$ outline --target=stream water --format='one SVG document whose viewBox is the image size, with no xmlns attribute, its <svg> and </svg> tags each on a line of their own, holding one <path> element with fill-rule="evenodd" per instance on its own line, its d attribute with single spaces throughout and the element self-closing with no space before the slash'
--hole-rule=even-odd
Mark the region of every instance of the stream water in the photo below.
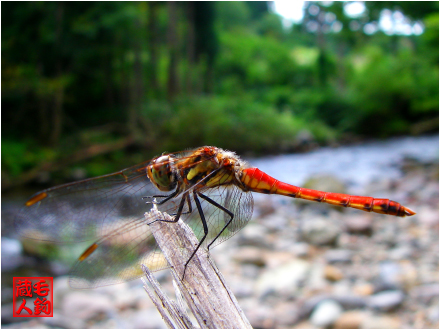
<svg viewBox="0 0 440 330">
<path fill-rule="evenodd" d="M 439 136 L 425 136 L 423 137 L 410 137 L 396 138 L 383 141 L 376 141 L 356 145 L 333 148 L 328 147 L 301 154 L 293 154 L 253 159 L 248 159 L 249 163 L 281 181 L 301 186 L 310 176 L 328 174 L 336 177 L 347 185 L 351 194 L 360 194 L 367 183 L 382 180 L 386 178 L 397 179 L 402 175 L 399 166 L 404 158 L 410 158 L 422 163 L 438 161 L 439 157 Z"/>
</svg>

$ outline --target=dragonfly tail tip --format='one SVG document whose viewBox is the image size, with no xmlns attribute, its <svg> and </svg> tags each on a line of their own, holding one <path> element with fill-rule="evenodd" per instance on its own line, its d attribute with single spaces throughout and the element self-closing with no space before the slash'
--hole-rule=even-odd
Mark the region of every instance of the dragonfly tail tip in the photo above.
<svg viewBox="0 0 440 330">
<path fill-rule="evenodd" d="M 404 207 L 404 212 L 405 216 L 411 216 L 416 214 L 417 213 L 412 210 L 406 207 Z"/>
</svg>

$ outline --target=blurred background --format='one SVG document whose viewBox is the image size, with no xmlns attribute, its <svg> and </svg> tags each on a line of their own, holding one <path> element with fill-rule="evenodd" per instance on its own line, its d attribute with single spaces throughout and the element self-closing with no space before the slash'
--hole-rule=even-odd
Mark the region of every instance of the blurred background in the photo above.
<svg viewBox="0 0 440 330">
<path fill-rule="evenodd" d="M 27 244 L 14 233 L 12 222 L 18 210 L 32 193 L 53 185 L 113 172 L 146 160 L 161 153 L 209 145 L 233 150 L 272 176 L 288 182 L 317 189 L 390 198 L 403 203 L 417 212 L 415 217 L 400 219 L 334 208 L 268 196 L 257 196 L 253 221 L 240 234 L 213 250 L 213 255 L 254 327 L 321 327 L 438 328 L 438 246 L 439 2 L 317 2 L 311 1 L 203 2 L 2 2 L 2 132 L 1 147 L 2 229 L 2 326 L 7 327 L 99 327 L 132 328 L 165 327 L 138 281 L 88 292 L 75 292 L 68 289 L 65 274 L 80 251 L 43 245 Z M 56 317 L 25 321 L 12 318 L 12 276 L 39 276 L 55 276 Z M 170 275 L 165 272 L 158 276 L 167 287 Z"/>
</svg>

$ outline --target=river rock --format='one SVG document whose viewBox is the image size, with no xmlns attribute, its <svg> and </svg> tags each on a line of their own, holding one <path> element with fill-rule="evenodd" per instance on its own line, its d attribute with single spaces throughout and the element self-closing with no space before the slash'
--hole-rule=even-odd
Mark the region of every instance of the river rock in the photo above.
<svg viewBox="0 0 440 330">
<path fill-rule="evenodd" d="M 106 295 L 99 294 L 97 293 L 71 292 L 65 295 L 62 307 L 63 314 L 66 315 L 84 320 L 95 318 L 101 314 L 105 314 L 106 315 L 112 312 L 114 312 L 115 308 L 113 303 L 111 299 Z"/>
<path fill-rule="evenodd" d="M 418 207 L 417 212 L 417 218 L 418 222 L 426 226 L 430 227 L 434 227 L 438 226 L 439 222 L 439 213 L 438 209 L 436 209 L 426 206 L 421 206 L 423 207 Z M 438 187 L 437 189 L 437 194 L 438 192 Z"/>
<path fill-rule="evenodd" d="M 243 246 L 238 249 L 236 253 L 234 253 L 233 258 L 236 261 L 240 263 L 244 263 L 256 265 L 256 266 L 261 267 L 265 265 L 265 256 L 264 250 L 261 249 L 256 247 L 248 246 Z"/>
<path fill-rule="evenodd" d="M 317 327 L 328 327 L 332 325 L 340 316 L 342 314 L 343 310 L 342 306 L 336 302 L 332 300 L 324 300 L 316 306 L 310 317 L 310 320 L 313 325 Z"/>
<path fill-rule="evenodd" d="M 409 259 L 413 253 L 413 248 L 408 244 L 402 243 L 404 244 L 400 244 L 396 247 L 389 251 L 389 258 L 393 260 L 396 260 Z"/>
<path fill-rule="evenodd" d="M 267 248 L 270 246 L 266 240 L 267 229 L 263 225 L 253 222 L 246 226 L 245 230 L 240 231 L 237 238 L 238 245 L 254 246 L 262 248 Z"/>
<path fill-rule="evenodd" d="M 135 329 L 167 329 L 166 324 L 159 313 L 155 308 L 144 310 L 135 312 L 130 318 L 131 327 Z"/>
<path fill-rule="evenodd" d="M 351 250 L 339 249 L 338 249 L 327 250 L 324 256 L 328 263 L 335 263 L 339 262 L 343 263 L 347 263 L 351 262 L 352 254 Z"/>
<path fill-rule="evenodd" d="M 372 234 L 373 224 L 373 217 L 369 214 L 361 214 L 359 215 L 352 215 L 349 217 L 345 218 L 345 224 L 348 232 L 354 234 L 359 234 L 370 235 Z"/>
<path fill-rule="evenodd" d="M 12 238 L 2 237 L 1 240 L 1 264 L 2 272 L 7 271 L 11 271 L 15 269 L 21 265 L 23 260 L 21 255 L 23 250 L 21 243 L 17 240 Z"/>
<path fill-rule="evenodd" d="M 429 284 L 418 286 L 412 289 L 410 293 L 413 297 L 417 298 L 426 303 L 428 303 L 432 298 L 437 297 L 438 299 L 439 293 L 439 284 L 437 283 L 431 283 L 433 284 Z"/>
<path fill-rule="evenodd" d="M 52 328 L 76 329 L 78 329 L 85 328 L 86 326 L 85 322 L 81 319 L 76 317 L 72 317 L 64 314 L 62 315 L 58 313 L 54 312 L 53 317 L 42 317 L 42 322 L 46 325 Z"/>
<path fill-rule="evenodd" d="M 336 321 L 333 326 L 336 329 L 356 329 L 360 328 L 362 324 L 368 316 L 367 312 L 356 310 L 352 310 L 354 311 L 348 311 L 343 313 Z"/>
<path fill-rule="evenodd" d="M 388 311 L 392 310 L 400 305 L 403 301 L 405 297 L 404 293 L 399 290 L 387 290 L 389 291 L 384 291 L 373 295 L 369 297 L 368 302 L 368 307 L 376 309 L 383 311 Z"/>
<path fill-rule="evenodd" d="M 304 240 L 314 245 L 327 245 L 334 244 L 337 238 L 341 231 L 341 227 L 334 222 L 322 217 L 317 217 L 304 222 L 301 227 L 301 235 Z"/>
<path fill-rule="evenodd" d="M 333 281 L 337 281 L 341 280 L 344 276 L 341 270 L 338 268 L 334 266 L 330 265 L 326 265 L 324 269 L 324 277 L 328 280 Z"/>
<path fill-rule="evenodd" d="M 369 316 L 371 317 L 367 317 L 361 325 L 362 330 L 363 329 L 395 329 L 400 328 L 400 323 L 399 319 L 395 317 L 385 316 Z"/>
<path fill-rule="evenodd" d="M 260 296 L 268 294 L 273 292 L 290 294 L 294 293 L 301 283 L 307 276 L 310 265 L 308 262 L 300 259 L 296 259 L 273 269 L 269 269 L 262 274 L 257 281 L 256 285 L 257 291 Z"/>
<path fill-rule="evenodd" d="M 353 288 L 353 292 L 356 294 L 363 296 L 368 296 L 374 293 L 374 286 L 370 283 L 360 283 L 362 284 L 355 285 Z"/>
<path fill-rule="evenodd" d="M 401 267 L 398 263 L 390 261 L 391 262 L 384 262 L 380 264 L 379 273 L 379 278 L 378 289 L 387 289 L 400 288 L 400 277 L 402 273 Z"/>
<path fill-rule="evenodd" d="M 338 296 L 333 296 L 332 299 L 336 301 L 347 310 L 350 309 L 357 309 L 364 308 L 367 304 L 367 298 L 363 296 L 351 295 L 336 295 Z"/>
</svg>

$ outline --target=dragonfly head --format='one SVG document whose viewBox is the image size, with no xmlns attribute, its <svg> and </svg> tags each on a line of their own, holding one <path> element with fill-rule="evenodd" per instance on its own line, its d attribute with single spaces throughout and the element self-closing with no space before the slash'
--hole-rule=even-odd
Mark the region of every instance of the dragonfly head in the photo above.
<svg viewBox="0 0 440 330">
<path fill-rule="evenodd" d="M 173 190 L 176 186 L 177 182 L 174 167 L 174 156 L 169 155 L 158 157 L 152 160 L 150 164 L 147 168 L 147 174 L 152 183 L 161 191 L 169 191 Z"/>
</svg>

